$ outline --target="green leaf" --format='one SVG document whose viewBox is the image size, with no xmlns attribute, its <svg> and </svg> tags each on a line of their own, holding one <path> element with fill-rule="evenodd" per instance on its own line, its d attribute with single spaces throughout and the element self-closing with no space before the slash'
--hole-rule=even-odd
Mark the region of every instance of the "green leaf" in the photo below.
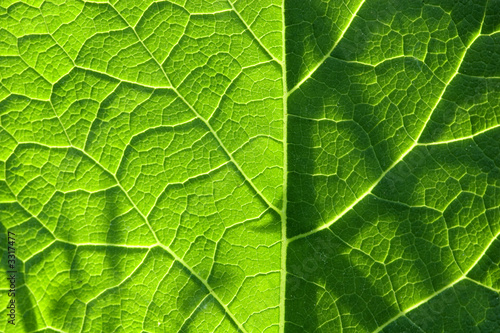
<svg viewBox="0 0 500 333">
<path fill-rule="evenodd" d="M 7 277 L 0 284 L 2 300 L 0 332 L 497 332 L 500 325 L 500 0 L 285 0 L 184 0 L 156 1 L 4 0 L 0 2 L 0 244 L 4 277 L 16 276 L 14 297 Z M 8 322 L 11 311 L 6 305 L 15 298 L 15 326 Z M 14 268 L 7 266 L 14 247 L 16 259 Z"/>
</svg>

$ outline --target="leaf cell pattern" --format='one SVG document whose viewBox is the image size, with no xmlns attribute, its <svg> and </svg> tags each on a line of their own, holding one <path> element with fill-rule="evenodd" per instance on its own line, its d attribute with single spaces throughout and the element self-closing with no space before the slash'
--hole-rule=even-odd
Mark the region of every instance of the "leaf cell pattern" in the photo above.
<svg viewBox="0 0 500 333">
<path fill-rule="evenodd" d="M 18 315 L 15 327 L 2 320 L 0 331 L 14 332 L 496 332 L 500 324 L 500 0 L 284 0 L 178 0 L 160 1 L 4 0 L 0 2 L 0 239 L 3 263 L 7 261 L 7 230 L 16 233 L 18 262 L 17 299 Z M 5 297 L 10 286 L 3 278 L 0 291 Z"/>
</svg>

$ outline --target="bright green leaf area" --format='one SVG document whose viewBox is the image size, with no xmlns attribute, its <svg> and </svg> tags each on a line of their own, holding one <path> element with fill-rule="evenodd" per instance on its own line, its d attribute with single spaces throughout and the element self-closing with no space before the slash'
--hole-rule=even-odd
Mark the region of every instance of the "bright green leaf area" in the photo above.
<svg viewBox="0 0 500 333">
<path fill-rule="evenodd" d="M 500 332 L 500 0 L 106 0 L 0 0 L 0 223 L 1 283 L 0 332 Z M 16 234 L 16 326 L 8 324 L 7 230 Z"/>
</svg>

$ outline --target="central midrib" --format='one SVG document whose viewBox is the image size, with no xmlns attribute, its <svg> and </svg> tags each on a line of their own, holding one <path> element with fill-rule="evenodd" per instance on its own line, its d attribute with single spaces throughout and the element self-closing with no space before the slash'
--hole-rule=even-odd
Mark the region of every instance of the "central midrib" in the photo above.
<svg viewBox="0 0 500 333">
<path fill-rule="evenodd" d="M 279 332 L 284 333 L 285 327 L 285 310 L 286 288 L 286 278 L 287 272 L 286 263 L 288 239 L 287 238 L 287 175 L 288 171 L 287 154 L 287 119 L 288 115 L 287 110 L 287 100 L 288 96 L 287 79 L 286 56 L 286 35 L 285 12 L 285 0 L 282 0 L 282 57 L 281 62 L 282 72 L 283 106 L 283 201 L 281 213 L 281 254 L 280 295 L 280 303 Z"/>
</svg>

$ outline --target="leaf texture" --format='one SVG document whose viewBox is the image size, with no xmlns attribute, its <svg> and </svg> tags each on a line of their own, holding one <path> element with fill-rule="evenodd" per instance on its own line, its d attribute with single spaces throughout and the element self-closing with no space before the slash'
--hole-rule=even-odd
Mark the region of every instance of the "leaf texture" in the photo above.
<svg viewBox="0 0 500 333">
<path fill-rule="evenodd" d="M 7 231 L 16 233 L 16 326 L 0 321 L 1 332 L 495 332 L 500 330 L 500 3 L 496 0 L 306 0 L 181 0 L 159 1 L 4 0 L 0 2 L 0 220 L 3 273 L 7 277 Z M 0 283 L 1 299 L 8 300 L 9 280 Z M 0 310 L 7 319 L 8 308 Z"/>
</svg>

